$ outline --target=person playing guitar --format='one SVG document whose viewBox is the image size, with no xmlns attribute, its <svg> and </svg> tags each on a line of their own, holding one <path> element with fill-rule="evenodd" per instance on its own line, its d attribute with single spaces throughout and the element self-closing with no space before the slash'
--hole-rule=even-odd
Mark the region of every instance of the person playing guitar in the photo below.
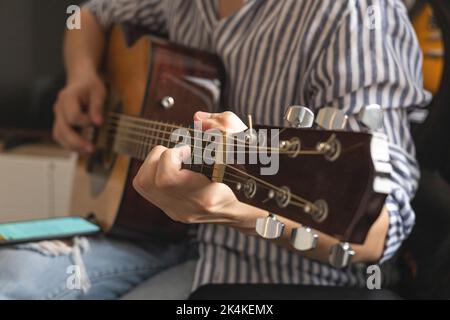
<svg viewBox="0 0 450 320">
<path fill-rule="evenodd" d="M 279 239 L 271 241 L 258 237 L 255 231 L 256 219 L 267 216 L 268 212 L 238 201 L 231 189 L 224 184 L 212 182 L 200 174 L 181 169 L 181 161 L 186 149 L 157 146 L 150 152 L 135 178 L 133 185 L 142 196 L 163 210 L 173 220 L 196 226 L 194 241 L 177 245 L 157 244 L 151 241 L 88 237 L 90 249 L 83 251 L 82 257 L 91 286 L 85 290 L 70 290 L 65 287 L 66 267 L 72 263 L 68 257 L 46 255 L 39 243 L 0 250 L 0 298 L 96 298 L 107 299 L 121 297 L 145 280 L 157 277 L 161 271 L 177 270 L 185 276 L 175 284 L 169 298 L 186 298 L 191 290 L 208 283 L 275 283 L 364 287 L 366 283 L 366 268 L 368 264 L 381 264 L 392 258 L 414 225 L 414 213 L 410 205 L 418 183 L 419 171 L 407 116 L 414 108 L 427 105 L 431 95 L 422 88 L 421 51 L 402 1 L 266 0 L 207 0 L 90 0 L 83 6 L 81 17 L 81 30 L 67 31 L 63 48 L 68 81 L 55 102 L 54 138 L 64 147 L 86 154 L 94 152 L 94 146 L 78 134 L 74 127 L 99 126 L 104 121 L 102 112 L 107 92 L 99 71 L 105 47 L 105 33 L 113 24 L 128 23 L 141 26 L 150 32 L 166 35 L 173 42 L 216 53 L 222 61 L 226 72 L 228 88 L 225 100 L 231 111 L 220 113 L 196 112 L 192 120 L 202 121 L 202 128 L 239 131 L 247 128 L 239 118 L 251 114 L 256 123 L 281 126 L 286 105 L 304 105 L 316 111 L 326 106 L 340 109 L 348 115 L 348 130 L 359 131 L 362 127 L 355 115 L 366 105 L 377 104 L 382 106 L 384 115 L 382 130 L 388 137 L 392 168 L 392 190 L 379 217 L 371 228 L 363 245 L 351 244 L 355 254 L 351 265 L 341 270 L 328 264 L 329 249 L 339 241 L 332 236 L 321 233 L 316 250 L 301 253 L 292 249 L 287 232 Z M 287 230 L 298 228 L 300 224 L 280 217 Z M 22 285 L 9 286 L 9 278 Z"/>
</svg>

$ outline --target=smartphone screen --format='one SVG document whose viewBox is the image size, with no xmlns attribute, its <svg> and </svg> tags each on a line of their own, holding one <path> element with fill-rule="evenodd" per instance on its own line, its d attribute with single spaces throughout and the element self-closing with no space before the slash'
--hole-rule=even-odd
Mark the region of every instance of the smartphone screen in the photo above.
<svg viewBox="0 0 450 320">
<path fill-rule="evenodd" d="M 100 232 L 100 227 L 97 225 L 81 217 L 63 217 L 59 218 L 55 218 L 6 223 L 0 223 L 0 245 L 15 244 L 19 243 L 35 241 L 67 238 L 79 235 L 85 235 L 94 234 Z"/>
</svg>

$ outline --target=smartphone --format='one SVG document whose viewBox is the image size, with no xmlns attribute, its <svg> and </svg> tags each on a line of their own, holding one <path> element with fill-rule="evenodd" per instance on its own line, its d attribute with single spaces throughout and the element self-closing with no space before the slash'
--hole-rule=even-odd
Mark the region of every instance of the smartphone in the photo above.
<svg viewBox="0 0 450 320">
<path fill-rule="evenodd" d="M 4 223 L 0 223 L 0 246 L 45 240 L 61 239 L 70 238 L 76 236 L 92 235 L 101 232 L 101 228 L 96 224 L 81 217 L 74 216 L 72 217 L 65 217 L 44 219 L 23 221 Z"/>
</svg>

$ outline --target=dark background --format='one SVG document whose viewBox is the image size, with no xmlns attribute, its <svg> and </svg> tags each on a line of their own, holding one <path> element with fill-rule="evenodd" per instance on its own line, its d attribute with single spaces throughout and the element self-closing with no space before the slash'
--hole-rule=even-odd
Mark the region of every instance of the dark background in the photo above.
<svg viewBox="0 0 450 320">
<path fill-rule="evenodd" d="M 72 4 L 80 4 L 81 0 L 0 0 L 0 129 L 12 128 L 35 129 L 50 129 L 52 120 L 52 105 L 57 91 L 64 83 L 61 51 L 63 34 L 67 17 L 66 8 Z"/>
</svg>

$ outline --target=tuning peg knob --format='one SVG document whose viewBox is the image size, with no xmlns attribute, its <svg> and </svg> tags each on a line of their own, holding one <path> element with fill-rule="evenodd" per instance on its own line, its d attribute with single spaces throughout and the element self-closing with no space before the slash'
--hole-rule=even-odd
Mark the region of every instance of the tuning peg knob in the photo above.
<svg viewBox="0 0 450 320">
<path fill-rule="evenodd" d="M 318 234 L 314 233 L 312 229 L 308 227 L 299 227 L 301 228 L 293 229 L 291 236 L 291 243 L 293 247 L 297 250 L 302 251 L 307 251 L 316 248 L 318 239 Z"/>
<path fill-rule="evenodd" d="M 351 262 L 352 257 L 355 255 L 355 252 L 351 247 L 349 243 L 345 242 L 346 243 L 339 243 L 333 246 L 331 249 L 329 257 L 329 262 L 333 267 L 338 268 L 343 268 L 348 266 Z"/>
<path fill-rule="evenodd" d="M 274 214 L 269 214 L 269 217 L 259 218 L 256 221 L 256 231 L 262 238 L 269 239 L 276 239 L 278 238 L 282 235 L 285 225 L 276 218 Z"/>
<path fill-rule="evenodd" d="M 380 105 L 376 104 L 372 104 L 362 108 L 357 117 L 359 121 L 365 125 L 370 131 L 376 131 L 382 127 L 383 121 L 383 112 Z"/>
<path fill-rule="evenodd" d="M 248 116 L 248 128 L 249 128 L 246 134 L 245 139 L 246 139 L 248 143 L 256 143 L 258 139 L 258 138 L 254 130 L 253 129 L 253 122 L 252 117 L 249 113 Z"/>
<path fill-rule="evenodd" d="M 303 106 L 290 106 L 287 110 L 284 117 L 287 122 L 293 127 L 298 128 L 309 128 L 313 125 L 314 119 L 314 113 L 309 109 Z"/>
<path fill-rule="evenodd" d="M 320 109 L 318 113 L 315 121 L 317 125 L 326 130 L 344 130 L 347 123 L 347 116 L 345 113 L 338 109 L 330 107 L 325 107 Z"/>
</svg>

